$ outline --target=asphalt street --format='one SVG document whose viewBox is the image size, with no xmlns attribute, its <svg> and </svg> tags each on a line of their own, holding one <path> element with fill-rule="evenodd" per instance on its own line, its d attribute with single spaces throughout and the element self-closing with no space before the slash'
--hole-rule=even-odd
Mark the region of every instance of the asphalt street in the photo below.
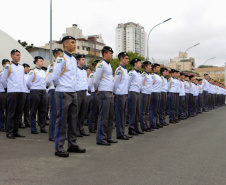
<svg viewBox="0 0 226 185">
<path fill-rule="evenodd" d="M 68 185 L 72 184 L 81 185 L 182 185 L 226 185 L 226 106 L 225 106 L 197 116 L 163 128 L 144 135 L 135 136 L 131 139 L 127 141 L 121 141 L 111 146 L 100 146 L 95 144 L 95 133 L 88 137 L 78 138 L 78 144 L 88 151 L 84 154 L 76 154 L 70 153 L 69 158 L 62 158 L 54 156 L 54 143 L 48 140 L 48 134 L 44 134 L 32 135 L 29 128 L 24 129 L 20 129 L 20 133 L 26 135 L 26 138 L 18 138 L 14 140 L 5 138 L 5 133 L 0 132 L 0 184 L 9 185 L 30 185 L 34 184 L 53 185 Z M 115 129 L 112 137 L 115 139 Z M 67 141 L 64 148 L 67 149 Z"/>
</svg>

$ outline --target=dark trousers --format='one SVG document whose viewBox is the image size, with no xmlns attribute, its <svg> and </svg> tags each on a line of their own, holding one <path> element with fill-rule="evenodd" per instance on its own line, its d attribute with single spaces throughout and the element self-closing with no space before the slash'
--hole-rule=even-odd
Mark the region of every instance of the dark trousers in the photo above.
<svg viewBox="0 0 226 185">
<path fill-rule="evenodd" d="M 197 115 L 198 111 L 198 96 L 193 96 L 193 115 Z"/>
<path fill-rule="evenodd" d="M 129 93 L 129 106 L 128 104 L 129 108 L 129 129 L 137 131 L 141 130 L 139 128 L 138 118 L 139 120 L 140 112 L 140 100 L 139 93 L 131 91 Z"/>
<path fill-rule="evenodd" d="M 198 99 L 198 112 L 201 113 L 203 108 L 203 94 L 199 94 Z"/>
<path fill-rule="evenodd" d="M 149 116 L 150 100 L 150 96 L 152 95 L 148 94 L 141 93 L 140 96 L 140 113 L 141 111 L 140 118 L 140 126 L 142 129 L 143 130 L 144 130 L 150 127 L 149 120 Z"/>
<path fill-rule="evenodd" d="M 178 114 L 178 118 L 182 118 L 186 117 L 185 110 L 185 96 L 179 96 L 179 105 Z"/>
<path fill-rule="evenodd" d="M 6 111 L 7 97 L 7 93 L 3 92 L 0 92 L 0 130 L 6 129 Z"/>
<path fill-rule="evenodd" d="M 119 137 L 124 136 L 125 134 L 125 124 L 126 120 L 125 122 L 126 105 L 127 97 L 129 95 L 116 95 L 115 100 L 115 110 L 116 126 L 116 136 Z"/>
<path fill-rule="evenodd" d="M 203 91 L 203 111 L 207 111 L 208 109 L 208 92 L 207 91 Z"/>
<path fill-rule="evenodd" d="M 11 92 L 13 93 L 8 93 L 8 110 L 7 127 L 7 134 L 11 134 L 19 132 L 18 131 L 19 124 L 22 118 L 23 111 L 24 99 L 24 93 L 20 92 Z"/>
<path fill-rule="evenodd" d="M 89 131 L 94 131 L 96 129 L 98 117 L 98 106 L 99 108 L 98 103 L 97 94 L 94 92 L 91 93 L 90 109 L 89 115 L 88 119 Z"/>
<path fill-rule="evenodd" d="M 86 111 L 85 116 L 84 125 L 88 125 L 88 119 L 91 109 L 90 110 L 91 99 L 91 95 L 86 95 L 86 104 L 85 109 L 86 107 L 85 113 Z"/>
<path fill-rule="evenodd" d="M 192 116 L 193 114 L 193 94 L 189 93 L 189 116 Z"/>
<path fill-rule="evenodd" d="M 185 98 L 185 116 L 188 117 L 189 115 L 189 93 L 186 93 Z"/>
<path fill-rule="evenodd" d="M 161 93 L 156 92 L 152 92 L 151 94 L 150 109 L 150 123 L 152 127 L 158 125 L 159 125 L 160 121 L 159 123 L 159 113 L 160 107 L 161 97 Z"/>
<path fill-rule="evenodd" d="M 30 123 L 30 112 L 29 114 L 30 110 L 30 93 L 24 93 L 25 98 L 24 101 L 24 110 L 23 108 L 24 114 L 24 124 L 26 125 L 30 125 L 29 121 Z"/>
<path fill-rule="evenodd" d="M 98 95 L 99 109 L 99 114 L 98 119 L 97 132 L 96 139 L 97 143 L 105 143 L 112 137 L 113 123 L 114 115 L 113 117 L 114 111 L 114 103 L 113 96 L 112 92 L 104 91 L 99 91 L 97 97 Z"/>
<path fill-rule="evenodd" d="M 47 102 L 49 102 L 50 112 L 49 129 L 49 138 L 54 139 L 55 131 L 56 115 L 56 104 L 54 96 L 55 96 L 55 89 L 50 89 L 48 93 L 48 97 L 49 101 Z"/>
<path fill-rule="evenodd" d="M 36 124 L 36 116 L 38 110 L 38 122 L 40 126 L 40 130 L 44 130 L 45 128 L 46 109 L 47 106 L 46 106 L 48 99 L 47 93 L 46 90 L 38 90 L 34 89 L 30 91 L 30 107 L 31 113 L 30 111 L 30 116 L 31 132 L 36 131 L 37 131 Z"/>
<path fill-rule="evenodd" d="M 76 94 L 77 92 L 78 109 L 77 125 L 76 130 L 77 134 L 84 133 L 85 133 L 85 131 L 83 125 L 85 119 L 86 111 L 87 110 L 86 107 L 86 101 L 87 103 L 86 95 L 87 91 L 85 90 L 81 91 L 77 91 Z"/>
<path fill-rule="evenodd" d="M 160 109 L 159 113 L 160 111 L 159 116 L 159 120 L 160 124 L 166 123 L 165 122 L 166 113 L 167 103 L 167 93 L 165 92 L 161 92 L 161 98 Z"/>
<path fill-rule="evenodd" d="M 66 138 L 66 134 L 67 132 L 68 144 L 68 148 L 75 146 L 77 146 L 76 140 L 77 140 L 76 130 L 77 112 L 77 94 L 74 92 L 56 92 L 55 90 L 55 97 L 56 107 L 55 105 L 56 111 L 56 115 L 55 136 L 55 148 L 56 152 L 64 150 L 63 146 Z"/>
<path fill-rule="evenodd" d="M 169 95 L 169 121 L 175 121 L 176 119 L 177 109 L 176 102 L 176 98 L 177 94 L 176 96 L 177 93 L 170 92 Z"/>
</svg>

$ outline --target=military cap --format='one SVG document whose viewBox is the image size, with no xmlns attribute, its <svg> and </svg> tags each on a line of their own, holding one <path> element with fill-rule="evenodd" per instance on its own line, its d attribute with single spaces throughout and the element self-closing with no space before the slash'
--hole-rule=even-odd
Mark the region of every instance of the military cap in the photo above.
<svg viewBox="0 0 226 185">
<path fill-rule="evenodd" d="M 7 62 L 11 62 L 7 59 L 3 59 L 2 62 L 2 64 L 5 64 Z"/>
<path fill-rule="evenodd" d="M 178 71 L 174 69 L 171 69 L 171 73 L 174 73 Z"/>
<path fill-rule="evenodd" d="M 149 61 L 144 61 L 142 64 L 146 65 L 151 64 L 149 65 L 153 64 Z"/>
<path fill-rule="evenodd" d="M 209 74 L 205 73 L 204 76 L 207 76 Z"/>
<path fill-rule="evenodd" d="M 141 61 L 139 58 L 135 58 L 131 60 L 130 63 L 131 64 L 133 65 L 138 62 Z"/>
<path fill-rule="evenodd" d="M 16 49 L 14 49 L 11 51 L 11 55 L 15 53 L 15 52 L 19 52 L 20 54 L 20 51 Z"/>
<path fill-rule="evenodd" d="M 108 46 L 104 46 L 102 50 L 102 51 L 105 50 L 109 51 L 113 53 L 113 49 L 112 48 Z"/>
<path fill-rule="evenodd" d="M 77 40 L 73 37 L 71 36 L 66 36 L 64 37 L 63 37 L 61 42 L 63 43 L 65 41 L 71 39 L 75 41 Z"/>
<path fill-rule="evenodd" d="M 53 51 L 53 54 L 59 51 L 63 52 L 63 50 L 59 48 L 55 48 Z"/>
<path fill-rule="evenodd" d="M 76 60 L 83 58 L 85 58 L 85 55 L 81 54 L 83 55 L 78 54 L 80 55 L 76 55 L 75 59 L 76 57 Z"/>
<path fill-rule="evenodd" d="M 22 64 L 24 68 L 26 67 L 30 67 L 28 64 L 24 63 Z"/>
<path fill-rule="evenodd" d="M 185 74 L 184 72 L 180 72 L 181 77 L 182 75 L 186 75 Z"/>
<path fill-rule="evenodd" d="M 35 59 L 33 63 L 35 64 L 38 60 L 39 59 L 45 60 L 40 56 L 36 56 L 36 57 L 33 58 Z"/>
<path fill-rule="evenodd" d="M 126 56 L 129 56 L 128 53 L 124 52 L 120 52 L 118 55 L 118 58 Z"/>
<path fill-rule="evenodd" d="M 43 66 L 40 68 L 43 70 L 47 70 L 47 67 Z"/>
<path fill-rule="evenodd" d="M 92 66 L 96 65 L 94 64 L 97 63 L 101 60 L 94 60 L 92 64 Z"/>
<path fill-rule="evenodd" d="M 189 77 L 186 73 L 185 76 L 185 77 Z"/>
<path fill-rule="evenodd" d="M 189 77 L 190 79 L 194 77 L 194 75 L 190 75 Z"/>
</svg>

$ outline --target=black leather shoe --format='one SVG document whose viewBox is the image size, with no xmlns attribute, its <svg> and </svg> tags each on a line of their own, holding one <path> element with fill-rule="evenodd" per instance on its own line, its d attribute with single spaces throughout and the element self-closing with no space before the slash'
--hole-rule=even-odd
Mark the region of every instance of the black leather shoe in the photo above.
<svg viewBox="0 0 226 185">
<path fill-rule="evenodd" d="M 91 131 L 91 130 L 88 132 L 92 133 L 96 133 L 96 131 L 95 130 Z"/>
<path fill-rule="evenodd" d="M 17 132 L 17 133 L 12 134 L 16 137 L 25 137 L 25 136 L 20 134 L 20 133 Z"/>
<path fill-rule="evenodd" d="M 130 139 L 134 137 L 133 136 L 125 135 L 124 136 Z"/>
<path fill-rule="evenodd" d="M 16 137 L 12 134 L 6 134 L 6 137 L 10 139 L 15 139 Z"/>
<path fill-rule="evenodd" d="M 86 133 L 81 133 L 82 136 L 90 136 L 90 134 Z"/>
<path fill-rule="evenodd" d="M 83 135 L 79 134 L 77 134 L 77 137 L 83 137 Z"/>
<path fill-rule="evenodd" d="M 47 115 L 46 120 L 50 120 L 50 119 Z"/>
<path fill-rule="evenodd" d="M 52 138 L 49 138 L 49 141 L 54 141 L 52 142 L 56 141 Z"/>
<path fill-rule="evenodd" d="M 31 131 L 32 134 L 38 134 L 38 132 L 36 131 Z"/>
<path fill-rule="evenodd" d="M 0 130 L 2 132 L 6 132 L 6 128 L 5 130 L 4 128 Z"/>
<path fill-rule="evenodd" d="M 59 151 L 54 153 L 56 154 L 54 155 L 61 157 L 69 157 L 69 153 L 65 151 Z"/>
<path fill-rule="evenodd" d="M 140 131 L 136 131 L 137 134 L 145 134 L 145 133 Z"/>
<path fill-rule="evenodd" d="M 78 146 L 74 146 L 69 148 L 68 147 L 67 152 L 80 153 L 85 153 L 86 151 L 86 149 L 82 148 L 81 148 Z"/>
<path fill-rule="evenodd" d="M 117 137 L 117 139 L 122 140 L 129 140 L 129 138 L 125 136 L 119 136 L 121 137 Z"/>
<path fill-rule="evenodd" d="M 39 131 L 42 133 L 49 133 L 45 130 L 46 129 Z"/>
<path fill-rule="evenodd" d="M 108 143 L 101 143 L 97 142 L 96 144 L 98 145 L 109 146 L 112 144 Z"/>
<path fill-rule="evenodd" d="M 157 124 L 157 127 L 162 128 L 163 128 L 163 126 L 159 124 Z"/>
<path fill-rule="evenodd" d="M 138 135 L 134 130 L 130 130 L 128 134 L 131 135 L 133 135 L 138 136 Z"/>
<path fill-rule="evenodd" d="M 155 126 L 151 126 L 152 129 L 159 129 L 159 127 Z"/>
<path fill-rule="evenodd" d="M 118 141 L 110 139 L 108 139 L 107 142 L 110 143 L 118 143 Z"/>
<path fill-rule="evenodd" d="M 152 130 L 150 129 L 146 129 L 145 132 L 152 132 Z"/>
<path fill-rule="evenodd" d="M 23 124 L 21 124 L 20 123 L 19 128 L 25 128 L 27 127 Z"/>
<path fill-rule="evenodd" d="M 30 127 L 30 125 L 29 124 L 25 124 L 26 127 Z"/>
</svg>

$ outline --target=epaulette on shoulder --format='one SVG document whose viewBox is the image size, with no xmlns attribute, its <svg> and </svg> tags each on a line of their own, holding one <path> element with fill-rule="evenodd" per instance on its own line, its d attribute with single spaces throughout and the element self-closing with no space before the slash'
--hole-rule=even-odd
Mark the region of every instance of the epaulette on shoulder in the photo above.
<svg viewBox="0 0 226 185">
<path fill-rule="evenodd" d="M 122 69 L 120 65 L 118 68 L 118 70 L 121 70 Z"/>
<path fill-rule="evenodd" d="M 64 57 L 64 53 L 62 53 L 58 56 L 60 57 Z"/>
<path fill-rule="evenodd" d="M 130 71 L 133 72 L 135 70 L 133 69 Z"/>
</svg>

